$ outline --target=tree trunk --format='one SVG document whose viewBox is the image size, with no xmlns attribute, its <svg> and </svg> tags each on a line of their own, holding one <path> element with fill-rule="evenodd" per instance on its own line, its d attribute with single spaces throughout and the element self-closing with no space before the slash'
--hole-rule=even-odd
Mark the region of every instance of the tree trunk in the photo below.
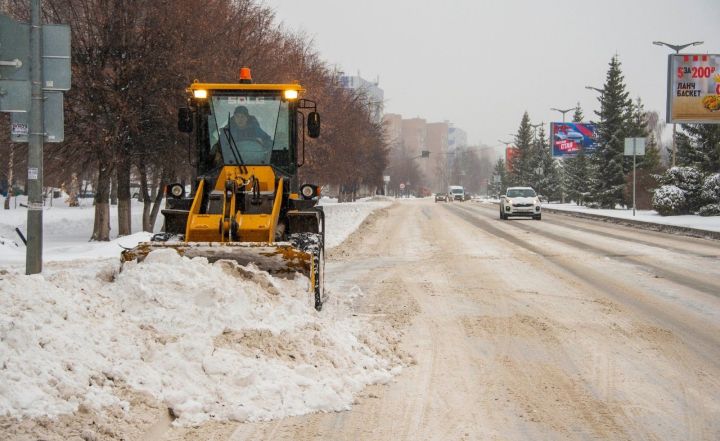
<svg viewBox="0 0 720 441">
<path fill-rule="evenodd" d="M 121 161 L 120 162 L 117 167 L 116 181 L 117 183 L 118 209 L 118 236 L 131 235 L 131 205 L 130 174 L 131 168 L 129 160 Z"/>
<path fill-rule="evenodd" d="M 138 166 L 140 178 L 140 193 L 142 196 L 143 206 L 142 225 L 143 231 L 149 231 L 148 229 L 151 206 L 150 197 L 150 192 L 148 182 L 147 170 L 144 164 L 142 163 Z"/>
<path fill-rule="evenodd" d="M 111 205 L 116 206 L 118 205 L 118 180 L 117 175 L 118 174 L 114 173 L 111 179 L 110 202 Z"/>
<path fill-rule="evenodd" d="M 156 188 L 156 196 L 155 196 L 151 212 L 149 216 L 147 229 L 145 231 L 153 232 L 155 223 L 158 215 L 160 206 L 164 195 L 162 188 L 164 185 L 164 179 L 162 179 Z"/>
<path fill-rule="evenodd" d="M 112 171 L 110 165 L 100 162 L 99 167 L 97 185 L 95 189 L 95 218 L 94 227 L 91 240 L 98 241 L 109 241 L 110 231 L 110 208 L 109 204 L 110 190 L 110 184 Z"/>
<path fill-rule="evenodd" d="M 152 188 L 154 194 L 152 204 L 150 198 L 147 199 L 147 202 L 144 206 L 143 227 L 144 231 L 153 232 L 155 224 L 163 198 L 165 195 L 163 190 L 167 182 L 170 180 L 171 173 L 164 167 L 158 175 L 158 179 L 156 183 Z"/>
</svg>

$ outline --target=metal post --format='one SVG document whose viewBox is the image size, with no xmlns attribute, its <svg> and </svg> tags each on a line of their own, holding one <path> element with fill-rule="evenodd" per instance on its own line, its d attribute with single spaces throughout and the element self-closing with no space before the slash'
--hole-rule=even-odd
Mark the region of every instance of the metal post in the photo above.
<svg viewBox="0 0 720 441">
<path fill-rule="evenodd" d="M 13 178 L 14 156 L 14 149 L 11 144 L 9 148 L 10 150 L 8 168 L 8 187 L 7 196 L 4 205 L 4 209 L 10 209 L 10 199 L 12 195 L 13 185 Z"/>
<path fill-rule="evenodd" d="M 676 125 L 674 122 L 673 124 L 672 146 L 672 167 L 676 167 Z"/>
<path fill-rule="evenodd" d="M 633 216 L 635 216 L 636 210 L 636 142 L 637 138 L 633 137 Z"/>
<path fill-rule="evenodd" d="M 43 96 L 42 83 L 43 79 L 41 55 L 42 51 L 41 0 L 31 0 L 30 57 L 31 101 L 29 119 L 28 172 L 28 188 L 27 235 L 28 242 L 26 250 L 26 274 L 36 274 L 42 272 L 42 222 L 43 150 L 44 132 L 43 109 Z"/>
</svg>

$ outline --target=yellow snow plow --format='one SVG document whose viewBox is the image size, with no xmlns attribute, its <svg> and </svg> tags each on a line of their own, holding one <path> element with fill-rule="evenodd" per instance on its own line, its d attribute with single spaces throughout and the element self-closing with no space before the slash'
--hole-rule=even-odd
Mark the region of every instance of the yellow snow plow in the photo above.
<svg viewBox="0 0 720 441">
<path fill-rule="evenodd" d="M 192 83 L 188 89 L 188 104 L 178 111 L 178 130 L 190 134 L 195 160 L 195 181 L 189 186 L 178 183 L 167 185 L 163 232 L 153 236 L 152 240 L 122 253 L 122 261 L 141 260 L 153 250 L 170 248 L 187 257 L 204 257 L 211 261 L 230 259 L 242 265 L 252 264 L 273 274 L 291 276 L 296 273 L 304 274 L 310 280 L 309 291 L 314 294 L 314 307 L 320 311 L 324 300 L 324 213 L 318 205 L 319 189 L 314 184 L 297 184 L 297 169 L 304 164 L 305 134 L 313 138 L 319 137 L 320 121 L 314 101 L 298 98 L 303 91 L 299 84 L 252 84 L 249 69 L 242 68 L 239 83 Z"/>
</svg>

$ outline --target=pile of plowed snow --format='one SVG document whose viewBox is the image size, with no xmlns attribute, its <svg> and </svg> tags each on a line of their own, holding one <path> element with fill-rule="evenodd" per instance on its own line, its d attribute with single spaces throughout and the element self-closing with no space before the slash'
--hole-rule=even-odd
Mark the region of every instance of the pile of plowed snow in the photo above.
<svg viewBox="0 0 720 441">
<path fill-rule="evenodd" d="M 388 381 L 400 368 L 395 361 L 384 358 L 390 344 L 361 318 L 350 313 L 350 302 L 356 293 L 330 292 L 332 299 L 319 314 L 313 308 L 305 277 L 297 276 L 292 280 L 272 277 L 265 272 L 226 261 L 210 264 L 204 258 L 187 259 L 168 249 L 152 252 L 143 263 L 127 263 L 118 274 L 116 262 L 108 261 L 77 267 L 71 266 L 41 275 L 25 276 L 18 270 L 0 271 L 0 415 L 19 417 L 57 416 L 77 411 L 80 406 L 98 410 L 109 405 L 128 407 L 114 392 L 120 383 L 148 393 L 167 404 L 181 424 L 197 424 L 207 420 L 262 420 L 312 412 L 348 409 L 355 393 L 368 384 Z"/>
</svg>

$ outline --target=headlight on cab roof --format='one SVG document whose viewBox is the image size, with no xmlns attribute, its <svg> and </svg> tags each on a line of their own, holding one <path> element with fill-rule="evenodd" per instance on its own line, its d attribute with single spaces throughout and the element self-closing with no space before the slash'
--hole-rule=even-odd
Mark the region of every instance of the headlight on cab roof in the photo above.
<svg viewBox="0 0 720 441">
<path fill-rule="evenodd" d="M 298 98 L 298 92 L 299 91 L 290 89 L 284 91 L 284 95 L 285 99 L 289 100 L 293 100 Z"/>
<path fill-rule="evenodd" d="M 199 99 L 206 99 L 208 94 L 207 91 L 208 90 L 200 89 L 196 89 L 198 90 L 194 90 L 193 93 L 194 98 Z"/>
</svg>

